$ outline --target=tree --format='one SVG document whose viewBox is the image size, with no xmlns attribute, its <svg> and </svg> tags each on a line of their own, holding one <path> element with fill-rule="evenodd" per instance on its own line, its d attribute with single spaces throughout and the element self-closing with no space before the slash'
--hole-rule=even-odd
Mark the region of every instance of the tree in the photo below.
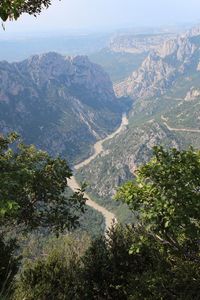
<svg viewBox="0 0 200 300">
<path fill-rule="evenodd" d="M 26 13 L 36 16 L 38 14 L 40 14 L 43 8 L 48 8 L 51 4 L 52 0 L 1 0 L 0 5 L 0 17 L 4 22 L 8 19 L 18 19 L 21 14 Z"/>
<path fill-rule="evenodd" d="M 14 225 L 21 224 L 29 229 L 34 229 L 40 227 L 48 228 L 57 232 L 62 231 L 66 228 L 69 229 L 74 228 L 78 225 L 79 213 L 84 212 L 85 204 L 85 198 L 82 190 L 66 195 L 67 180 L 72 176 L 71 171 L 64 160 L 60 158 L 52 158 L 45 152 L 36 149 L 34 145 L 28 146 L 21 142 L 16 134 L 12 133 L 6 138 L 0 136 L 0 225 L 10 224 Z"/>
<path fill-rule="evenodd" d="M 184 151 L 179 151 L 175 149 L 165 150 L 161 147 L 154 147 L 154 156 L 150 162 L 138 169 L 136 178 L 133 182 L 129 182 L 118 189 L 116 198 L 121 200 L 128 205 L 137 218 L 136 227 L 139 231 L 135 236 L 135 240 L 129 251 L 135 256 L 138 252 L 142 254 L 145 247 L 150 258 L 154 262 L 152 267 L 141 273 L 136 282 L 133 276 L 133 293 L 131 299 L 198 299 L 200 291 L 200 251 L 199 247 L 200 227 L 200 151 L 196 151 L 192 148 Z"/>
<path fill-rule="evenodd" d="M 146 281 L 143 285 L 142 277 L 149 270 L 154 273 L 156 265 L 155 260 L 155 252 L 149 249 L 144 246 L 141 252 L 130 256 L 129 249 L 134 240 L 137 233 L 131 226 L 123 227 L 119 225 L 110 229 L 108 233 L 108 238 L 102 236 L 90 242 L 87 237 L 78 238 L 74 238 L 73 235 L 62 237 L 55 243 L 53 248 L 48 245 L 44 256 L 31 260 L 22 267 L 21 273 L 17 277 L 16 288 L 13 299 L 24 299 L 30 300 L 69 299 L 83 300 L 92 299 L 129 299 L 129 296 L 134 295 L 135 299 L 144 299 L 142 295 L 148 295 L 149 289 L 145 287 Z"/>
<path fill-rule="evenodd" d="M 127 183 L 118 190 L 117 198 L 126 203 L 132 211 L 136 212 L 138 224 L 145 229 L 147 233 L 162 244 L 168 246 L 185 257 L 195 258 L 195 253 L 199 253 L 200 221 L 200 151 L 195 151 L 192 148 L 186 151 L 180 151 L 173 149 L 166 151 L 161 147 L 154 147 L 154 158 L 148 163 L 140 168 L 137 173 L 137 177 L 136 181 Z"/>
<path fill-rule="evenodd" d="M 37 299 L 114 299 L 135 300 L 146 299 L 150 300 L 187 299 L 199 299 L 200 291 L 200 262 L 199 239 L 199 198 L 200 152 L 192 149 L 185 151 L 180 151 L 173 149 L 166 151 L 161 148 L 154 148 L 155 157 L 151 161 L 139 169 L 136 182 L 129 182 L 119 189 L 117 197 L 127 203 L 137 216 L 138 222 L 132 226 L 130 225 L 124 226 L 118 225 L 110 229 L 107 235 L 92 241 L 90 245 L 86 247 L 77 260 L 73 258 L 69 269 L 65 268 L 65 255 L 51 256 L 33 263 L 19 277 L 17 293 L 19 300 L 26 296 L 28 300 Z M 63 277 L 65 273 L 69 275 Z"/>
<path fill-rule="evenodd" d="M 138 239 L 145 234 L 141 229 L 134 226 L 124 226 L 118 225 L 110 229 L 107 238 L 102 236 L 95 240 L 90 241 L 86 238 L 77 238 L 72 235 L 61 237 L 59 240 L 53 241 L 53 249 L 48 243 L 45 247 L 44 256 L 31 258 L 22 268 L 17 278 L 16 288 L 13 299 L 41 300 L 58 299 L 74 299 L 78 300 L 97 299 L 105 299 L 138 300 L 142 299 L 155 300 L 166 300 L 170 299 L 174 300 L 197 299 L 200 292 L 200 265 L 193 261 L 183 259 L 166 251 L 161 251 L 159 243 L 150 236 L 142 243 L 139 252 L 130 253 L 131 246 L 138 243 Z"/>
<path fill-rule="evenodd" d="M 133 295 L 135 297 L 129 299 L 148 299 L 144 297 L 149 294 L 146 282 L 144 282 L 145 278 L 145 274 L 151 270 L 151 274 L 155 272 L 156 261 L 155 248 L 151 249 L 144 244 L 139 253 L 130 254 L 130 249 L 137 239 L 139 233 L 138 229 L 131 226 L 123 226 L 118 224 L 110 229 L 107 234 L 107 237 L 101 237 L 93 241 L 88 249 L 82 259 L 83 263 L 82 274 L 82 284 L 83 294 L 82 299 L 117 299 L 126 300 Z"/>
<path fill-rule="evenodd" d="M 44 300 L 83 299 L 80 293 L 82 283 L 80 273 L 82 263 L 80 258 L 84 253 L 90 242 L 90 240 L 87 236 L 83 235 L 81 237 L 70 235 L 64 235 L 55 240 L 51 240 L 44 248 L 45 255 L 43 255 L 38 258 L 32 260 L 28 260 L 23 266 L 15 284 L 15 291 L 12 299 L 19 300 L 23 299 L 30 300 Z"/>
</svg>

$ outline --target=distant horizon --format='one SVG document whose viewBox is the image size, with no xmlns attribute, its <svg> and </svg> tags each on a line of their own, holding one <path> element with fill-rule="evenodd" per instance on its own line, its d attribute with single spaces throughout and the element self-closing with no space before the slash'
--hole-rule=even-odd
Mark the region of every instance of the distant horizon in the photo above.
<svg viewBox="0 0 200 300">
<path fill-rule="evenodd" d="M 196 22 L 190 22 L 171 24 L 162 24 L 155 26 L 140 25 L 126 24 L 119 26 L 114 26 L 109 28 L 101 27 L 97 27 L 92 29 L 88 27 L 84 28 L 74 28 L 70 29 L 60 28 L 55 28 L 54 30 L 50 29 L 44 29 L 38 32 L 37 30 L 18 31 L 14 31 L 8 30 L 7 24 L 5 24 L 5 30 L 1 29 L 2 31 L 0 35 L 0 40 L 5 40 L 25 38 L 47 37 L 56 36 L 66 36 L 68 37 L 96 35 L 106 35 L 110 34 L 117 33 L 131 32 L 135 34 L 150 33 L 157 33 L 162 32 L 168 28 L 168 32 L 179 31 L 183 31 L 199 25 L 200 27 L 200 21 Z"/>
<path fill-rule="evenodd" d="M 60 31 L 75 32 L 93 32 L 119 30 L 123 28 L 136 27 L 149 27 L 147 28 L 170 26 L 180 26 L 184 24 L 194 24 L 200 22 L 199 12 L 200 10 L 200 0 L 177 0 L 163 0 L 161 4 L 159 0 L 88 0 L 53 0 L 51 5 L 48 9 L 44 9 L 41 14 L 37 16 L 37 18 L 25 14 L 16 21 L 9 21 L 5 23 L 6 31 L 0 33 L 0 38 L 12 34 L 22 35 L 29 33 L 33 34 L 43 32 L 56 32 Z"/>
</svg>

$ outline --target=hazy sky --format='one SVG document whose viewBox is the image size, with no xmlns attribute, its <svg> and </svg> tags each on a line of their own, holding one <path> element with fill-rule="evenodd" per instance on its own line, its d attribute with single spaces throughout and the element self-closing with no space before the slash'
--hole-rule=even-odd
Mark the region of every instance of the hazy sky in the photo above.
<svg viewBox="0 0 200 300">
<path fill-rule="evenodd" d="M 20 32 L 48 30 L 56 29 L 83 29 L 88 28 L 92 29 L 101 28 L 110 28 L 131 25 L 148 26 L 194 22 L 199 22 L 200 18 L 200 0 L 60 0 L 62 1 L 53 0 L 52 5 L 49 9 L 44 11 L 41 15 L 36 18 L 28 16 L 22 17 L 16 22 L 12 22 L 6 23 L 6 29 L 7 33 L 14 31 Z M 0 35 L 4 33 L 1 32 Z"/>
</svg>

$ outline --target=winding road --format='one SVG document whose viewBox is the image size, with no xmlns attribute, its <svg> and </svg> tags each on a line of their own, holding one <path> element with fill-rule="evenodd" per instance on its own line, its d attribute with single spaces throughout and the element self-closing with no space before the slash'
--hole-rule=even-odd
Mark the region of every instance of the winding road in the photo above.
<svg viewBox="0 0 200 300">
<path fill-rule="evenodd" d="M 74 166 L 74 169 L 77 170 L 87 165 L 99 155 L 99 154 L 104 153 L 103 143 L 108 140 L 112 139 L 113 138 L 123 130 L 128 124 L 128 120 L 126 114 L 123 114 L 122 119 L 122 121 L 120 126 L 116 131 L 109 135 L 105 138 L 95 143 L 93 147 L 94 151 L 94 152 L 91 156 L 80 163 Z M 99 212 L 104 216 L 105 220 L 105 231 L 106 231 L 110 228 L 112 224 L 117 222 L 116 215 L 111 212 L 107 210 L 107 209 L 93 201 L 87 193 L 83 194 L 87 199 L 86 204 Z M 74 191 L 81 188 L 79 184 L 76 180 L 75 176 L 72 176 L 71 179 L 68 179 L 68 186 Z"/>
<path fill-rule="evenodd" d="M 184 132 L 196 133 L 200 133 L 200 129 L 184 128 L 176 128 L 170 127 L 167 123 L 168 119 L 163 116 L 161 116 L 161 118 L 164 122 L 163 123 L 167 128 L 169 131 Z"/>
</svg>

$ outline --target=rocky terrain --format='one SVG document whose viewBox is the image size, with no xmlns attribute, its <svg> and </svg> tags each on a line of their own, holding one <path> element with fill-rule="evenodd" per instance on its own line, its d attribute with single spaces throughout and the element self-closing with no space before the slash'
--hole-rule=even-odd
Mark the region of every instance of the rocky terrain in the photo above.
<svg viewBox="0 0 200 300">
<path fill-rule="evenodd" d="M 103 70 L 100 66 L 90 62 L 87 56 L 65 57 L 55 53 L 48 53 L 41 55 L 37 55 L 18 63 L 0 62 L 0 132 L 4 134 L 14 130 L 20 133 L 27 143 L 35 143 L 40 149 L 48 150 L 51 154 L 64 156 L 71 162 L 80 160 L 82 156 L 86 156 L 90 150 L 90 145 L 94 143 L 97 139 L 104 137 L 113 130 L 120 124 L 122 111 L 125 108 L 115 96 L 110 78 Z"/>
<path fill-rule="evenodd" d="M 200 52 L 200 30 L 196 28 L 176 38 L 166 42 L 155 50 L 145 59 L 140 68 L 136 71 L 124 82 L 116 86 L 114 89 L 122 95 L 130 95 L 134 101 L 131 111 L 129 113 L 129 123 L 128 128 L 113 139 L 105 143 L 104 147 L 106 148 L 105 155 L 100 155 L 86 167 L 79 170 L 77 175 L 79 180 L 83 179 L 90 183 L 88 190 L 98 202 L 113 210 L 120 220 L 129 220 L 126 211 L 120 204 L 112 200 L 118 186 L 133 178 L 138 166 L 149 160 L 152 155 L 152 146 L 161 145 L 165 147 L 175 147 L 179 149 L 187 148 L 191 145 L 196 148 L 200 148 L 200 74 L 199 70 Z"/>
<path fill-rule="evenodd" d="M 185 100 L 188 101 L 192 101 L 200 97 L 200 89 L 195 89 L 193 86 L 188 92 L 186 95 Z"/>
<path fill-rule="evenodd" d="M 199 149 L 200 145 L 200 29 L 195 28 L 177 37 L 166 41 L 148 54 L 138 69 L 133 72 L 129 78 L 115 85 L 115 90 L 118 96 L 129 96 L 132 100 L 132 106 L 129 112 L 129 126 L 112 139 L 104 142 L 104 151 L 88 164 L 77 170 L 76 177 L 78 181 L 87 181 L 89 196 L 100 204 L 113 211 L 119 220 L 128 220 L 130 216 L 124 206 L 112 200 L 117 188 L 126 181 L 133 178 L 139 165 L 149 160 L 152 155 L 152 146 L 161 145 L 165 147 L 187 148 L 190 144 Z M 108 75 L 97 65 L 90 62 L 87 57 L 67 58 L 54 53 L 50 53 L 40 56 L 36 56 L 20 63 L 9 64 L 3 61 L 0 65 L 0 130 L 4 133 L 14 129 L 20 132 L 28 142 L 33 142 L 43 149 L 47 149 L 54 154 L 60 154 L 70 159 L 73 163 L 81 161 L 89 153 L 91 144 L 104 137 L 119 125 L 122 111 L 127 108 L 126 103 L 116 98 Z"/>
<path fill-rule="evenodd" d="M 172 39 L 167 40 L 148 55 L 148 56 L 143 62 L 140 68 L 132 73 L 132 75 L 122 82 L 116 85 L 115 88 L 117 95 L 128 95 L 135 99 L 139 97 L 144 98 L 163 95 L 174 83 L 177 79 L 179 77 L 187 72 L 191 69 L 194 71 L 199 70 L 200 51 L 199 34 L 199 27 L 184 34 Z"/>
<path fill-rule="evenodd" d="M 148 52 L 155 49 L 162 43 L 167 40 L 172 38 L 175 34 L 171 33 L 164 33 L 166 34 L 163 33 L 159 34 L 120 34 L 115 36 L 111 38 L 109 45 L 109 47 L 112 51 L 117 52 L 122 52 L 129 53 L 140 54 L 144 52 Z"/>
</svg>

